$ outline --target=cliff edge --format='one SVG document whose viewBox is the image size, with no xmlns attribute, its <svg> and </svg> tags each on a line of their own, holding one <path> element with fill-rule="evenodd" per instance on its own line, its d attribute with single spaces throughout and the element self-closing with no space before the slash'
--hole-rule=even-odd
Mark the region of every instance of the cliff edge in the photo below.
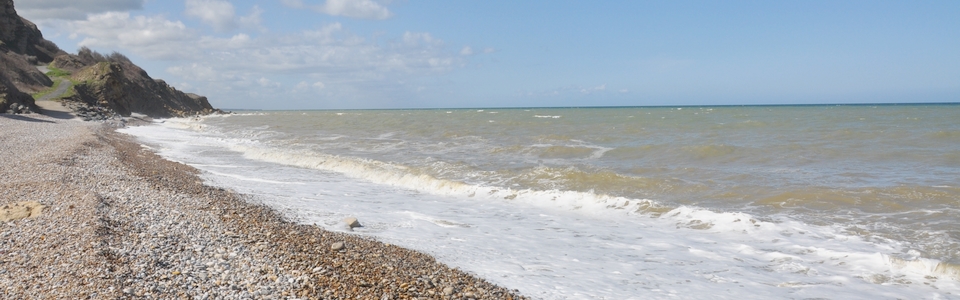
<svg viewBox="0 0 960 300">
<path fill-rule="evenodd" d="M 210 105 L 206 97 L 182 92 L 160 80 L 151 78 L 144 70 L 119 53 L 114 53 L 106 56 L 82 47 L 77 54 L 70 54 L 61 50 L 53 43 L 43 38 L 42 34 L 35 24 L 19 16 L 15 10 L 13 0 L 0 0 L 0 113 L 27 113 L 40 111 L 31 95 L 51 88 L 55 84 L 52 79 L 38 70 L 38 66 L 48 65 L 61 71 L 57 76 L 70 76 L 62 79 L 74 82 L 71 93 L 61 99 L 66 106 L 78 109 L 103 111 L 105 116 L 114 115 L 129 116 L 133 113 L 139 113 L 158 118 L 178 117 L 219 112 Z"/>
<path fill-rule="evenodd" d="M 180 117 L 218 112 L 209 103 L 206 97 L 185 93 L 174 88 L 162 80 L 151 78 L 147 73 L 124 56 L 117 53 L 104 56 L 82 47 L 78 55 L 64 54 L 57 57 L 49 66 L 72 73 L 70 80 L 75 82 L 73 95 L 63 100 L 79 102 L 91 106 L 104 108 L 123 116 L 129 116 L 133 113 L 139 113 L 157 118 Z"/>
</svg>

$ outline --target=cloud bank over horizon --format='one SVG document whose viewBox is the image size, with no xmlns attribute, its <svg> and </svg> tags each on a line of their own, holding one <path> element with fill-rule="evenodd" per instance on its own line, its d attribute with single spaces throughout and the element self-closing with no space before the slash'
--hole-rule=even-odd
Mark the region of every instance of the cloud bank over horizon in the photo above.
<svg viewBox="0 0 960 300">
<path fill-rule="evenodd" d="M 960 33 L 960 25 L 935 5 L 909 10 L 886 3 L 866 13 L 856 4 L 807 3 L 809 7 L 828 6 L 838 14 L 823 14 L 812 8 L 765 5 L 746 17 L 743 8 L 711 4 L 698 9 L 677 5 L 606 4 L 595 6 L 568 4 L 536 9 L 529 4 L 441 4 L 362 0 L 283 0 L 276 2 L 207 0 L 161 1 L 128 0 L 43 0 L 16 2 L 17 11 L 40 26 L 45 36 L 65 49 L 88 47 L 103 52 L 119 51 L 131 57 L 156 78 L 209 97 L 215 106 L 231 108 L 397 108 L 507 106 L 614 106 L 625 105 L 880 102 L 936 102 L 960 98 L 960 61 L 953 51 L 960 51 L 960 42 L 943 37 Z M 959 6 L 947 1 L 939 6 Z"/>
<path fill-rule="evenodd" d="M 424 90 L 408 80 L 418 77 L 447 73 L 465 63 L 455 49 L 446 47 L 443 41 L 425 32 L 407 32 L 392 38 L 374 40 L 351 32 L 340 22 L 330 22 L 315 28 L 283 33 L 270 33 L 260 25 L 263 10 L 254 4 L 245 15 L 239 15 L 232 2 L 213 0 L 186 0 L 182 19 L 170 18 L 163 14 L 134 14 L 130 11 L 140 7 L 116 3 L 112 7 L 88 7 L 84 18 L 76 18 L 76 12 L 66 17 L 51 13 L 35 13 L 45 25 L 54 21 L 80 47 L 126 52 L 145 59 L 165 62 L 164 75 L 171 75 L 178 80 L 172 82 L 186 88 L 195 88 L 214 97 L 245 98 L 259 99 L 265 96 L 290 98 L 328 96 L 343 100 L 363 102 L 364 98 L 385 97 L 389 93 L 408 93 Z M 309 6 L 301 1 L 283 1 L 288 9 L 309 7 L 318 13 L 368 19 L 383 19 L 390 16 L 390 11 L 374 2 L 330 0 L 321 6 Z M 190 26 L 186 21 L 191 19 L 199 21 L 199 26 Z M 280 105 L 274 107 L 293 108 Z"/>
</svg>

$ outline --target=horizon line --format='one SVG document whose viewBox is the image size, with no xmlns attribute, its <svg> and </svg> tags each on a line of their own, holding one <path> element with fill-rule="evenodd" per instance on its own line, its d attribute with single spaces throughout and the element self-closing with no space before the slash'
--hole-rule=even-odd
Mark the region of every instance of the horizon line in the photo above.
<svg viewBox="0 0 960 300">
<path fill-rule="evenodd" d="M 668 105 L 637 105 L 615 106 L 542 106 L 520 107 L 439 107 L 429 108 L 425 107 L 421 108 L 316 108 L 294 109 L 252 109 L 230 108 L 220 108 L 220 110 L 229 111 L 323 111 L 346 110 L 454 110 L 495 109 L 600 109 L 623 108 L 664 108 L 709 107 L 786 107 L 793 106 L 797 107 L 810 106 L 890 106 L 955 105 L 960 105 L 960 102 L 881 102 L 877 103 L 827 103 L 805 104 L 704 104 L 700 105 L 690 104 Z"/>
</svg>

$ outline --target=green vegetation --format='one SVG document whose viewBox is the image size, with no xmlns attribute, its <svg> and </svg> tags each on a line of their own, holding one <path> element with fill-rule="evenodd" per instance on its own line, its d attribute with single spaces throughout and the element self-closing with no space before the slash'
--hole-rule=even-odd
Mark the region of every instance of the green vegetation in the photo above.
<svg viewBox="0 0 960 300">
<path fill-rule="evenodd" d="M 70 72 L 50 66 L 48 66 L 49 71 L 45 74 L 49 77 L 64 77 L 69 76 L 72 74 Z"/>
<path fill-rule="evenodd" d="M 32 94 L 32 97 L 36 100 L 58 90 L 61 84 L 71 84 L 67 91 L 60 95 L 56 95 L 50 100 L 56 100 L 69 97 L 75 94 L 73 87 L 74 81 L 70 78 L 71 72 L 47 65 L 48 72 L 44 73 L 53 80 L 54 84 L 49 88 L 43 90 L 37 93 Z"/>
<path fill-rule="evenodd" d="M 88 62 L 96 62 L 93 64 L 81 69 L 74 74 L 68 71 L 49 65 L 48 64 L 46 75 L 55 82 L 52 86 L 36 93 L 32 94 L 33 99 L 38 100 L 46 96 L 53 96 L 48 99 L 55 101 L 72 97 L 77 94 L 75 87 L 79 84 L 84 84 L 94 86 L 106 84 L 101 80 L 95 80 L 100 76 L 97 74 L 106 74 L 112 72 L 122 71 L 122 64 L 134 65 L 127 57 L 119 53 L 115 52 L 108 55 L 104 55 L 84 47 L 79 50 L 79 58 Z M 64 87 L 63 84 L 68 85 L 62 94 L 56 95 L 50 95 Z"/>
<path fill-rule="evenodd" d="M 76 93 L 75 89 L 74 88 L 76 85 L 76 83 L 71 81 L 71 85 L 63 94 L 58 97 L 58 99 L 62 99 L 69 98 L 75 95 Z"/>
<path fill-rule="evenodd" d="M 69 88 L 62 94 L 54 97 L 49 100 L 57 100 L 70 97 L 76 94 L 74 87 L 76 83 L 68 78 L 56 78 L 54 82 L 53 86 L 37 93 L 31 95 L 36 101 L 42 97 L 54 92 L 59 88 L 61 84 L 70 84 Z"/>
<path fill-rule="evenodd" d="M 52 87 L 45 89 L 42 91 L 32 94 L 32 96 L 35 100 L 39 99 L 44 96 L 55 91 L 56 91 L 59 86 L 63 81 L 64 80 L 54 80 L 54 83 Z"/>
<path fill-rule="evenodd" d="M 92 50 L 85 46 L 82 46 L 78 51 L 78 57 L 82 60 L 89 62 L 111 62 L 125 64 L 133 64 L 128 57 L 122 54 L 117 52 L 113 52 L 107 56 Z"/>
</svg>

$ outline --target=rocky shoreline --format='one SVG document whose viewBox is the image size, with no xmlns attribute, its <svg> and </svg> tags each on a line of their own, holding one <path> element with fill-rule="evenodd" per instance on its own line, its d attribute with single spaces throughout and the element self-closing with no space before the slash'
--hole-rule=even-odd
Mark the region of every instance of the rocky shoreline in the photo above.
<svg viewBox="0 0 960 300">
<path fill-rule="evenodd" d="M 33 200 L 45 206 L 39 215 L 0 223 L 0 290 L 11 299 L 181 299 L 526 299 L 515 290 L 508 290 L 435 261 L 429 255 L 353 235 L 326 231 L 318 227 L 289 222 L 272 209 L 246 201 L 243 195 L 203 184 L 194 168 L 162 159 L 127 137 L 100 123 L 56 119 L 37 115 L 0 115 L 0 156 L 6 159 L 0 166 L 0 208 Z"/>
</svg>

